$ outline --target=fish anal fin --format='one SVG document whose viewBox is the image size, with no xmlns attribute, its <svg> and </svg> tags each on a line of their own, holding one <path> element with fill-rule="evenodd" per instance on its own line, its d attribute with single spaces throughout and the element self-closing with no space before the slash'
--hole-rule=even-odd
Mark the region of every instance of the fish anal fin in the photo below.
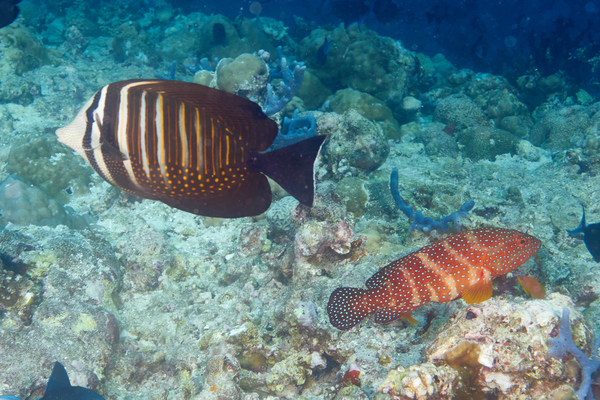
<svg viewBox="0 0 600 400">
<path fill-rule="evenodd" d="M 51 375 L 46 386 L 46 393 L 47 393 L 63 388 L 71 387 L 70 381 L 67 373 L 63 365 L 59 362 L 55 362 Z"/>
<path fill-rule="evenodd" d="M 487 278 L 482 278 L 482 279 L 466 288 L 463 292 L 461 298 L 469 304 L 480 303 L 487 300 L 492 297 L 493 287 L 491 279 Z"/>
</svg>

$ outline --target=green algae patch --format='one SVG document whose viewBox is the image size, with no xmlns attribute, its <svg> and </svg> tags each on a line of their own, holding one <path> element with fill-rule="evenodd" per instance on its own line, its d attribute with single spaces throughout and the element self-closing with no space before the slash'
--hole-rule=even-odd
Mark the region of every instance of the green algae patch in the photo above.
<svg viewBox="0 0 600 400">
<path fill-rule="evenodd" d="M 27 273 L 31 278 L 37 281 L 42 279 L 47 276 L 50 270 L 52 265 L 56 263 L 57 261 L 56 255 L 52 252 L 48 252 L 43 250 L 29 253 L 30 257 L 29 255 L 27 262 L 31 265 Z"/>
<path fill-rule="evenodd" d="M 81 313 L 73 329 L 73 330 L 77 336 L 82 332 L 92 331 L 96 330 L 97 326 L 95 319 L 87 313 Z"/>
</svg>

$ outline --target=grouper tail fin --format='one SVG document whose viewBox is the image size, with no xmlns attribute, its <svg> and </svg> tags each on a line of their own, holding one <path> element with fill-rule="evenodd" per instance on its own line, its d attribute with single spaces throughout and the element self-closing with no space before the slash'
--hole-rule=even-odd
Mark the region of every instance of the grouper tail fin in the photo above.
<svg viewBox="0 0 600 400">
<path fill-rule="evenodd" d="M 330 319 L 330 323 L 335 327 L 341 330 L 346 331 L 350 329 L 359 323 L 370 314 L 377 309 L 372 302 L 369 289 L 362 289 L 346 287 L 341 287 L 332 292 L 327 305 L 327 312 Z"/>
</svg>

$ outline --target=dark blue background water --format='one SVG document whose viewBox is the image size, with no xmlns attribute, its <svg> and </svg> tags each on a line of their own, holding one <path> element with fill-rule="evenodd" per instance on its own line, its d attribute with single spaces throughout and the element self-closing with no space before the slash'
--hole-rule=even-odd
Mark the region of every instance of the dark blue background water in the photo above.
<svg viewBox="0 0 600 400">
<path fill-rule="evenodd" d="M 468 68 L 481 72 L 490 72 L 504 75 L 510 79 L 527 73 L 538 73 L 545 77 L 562 69 L 573 83 L 597 94 L 600 87 L 600 71 L 593 71 L 590 59 L 600 55 L 600 1 L 586 1 L 541 0 L 533 1 L 511 0 L 490 1 L 466 0 L 459 1 L 425 0 L 414 2 L 401 2 L 394 0 L 385 0 L 395 2 L 400 12 L 391 23 L 381 24 L 371 11 L 364 16 L 364 25 L 380 34 L 401 40 L 408 49 L 431 55 L 442 53 L 459 68 Z M 372 5 L 373 0 L 295 0 L 272 0 L 264 4 L 261 15 L 283 20 L 294 37 L 295 26 L 294 15 L 324 25 L 355 21 L 358 8 Z M 252 17 L 248 10 L 251 1 L 214 2 L 179 0 L 172 0 L 172 4 L 185 12 L 198 11 L 205 13 L 221 13 L 233 19 L 242 9 L 245 16 Z"/>
</svg>

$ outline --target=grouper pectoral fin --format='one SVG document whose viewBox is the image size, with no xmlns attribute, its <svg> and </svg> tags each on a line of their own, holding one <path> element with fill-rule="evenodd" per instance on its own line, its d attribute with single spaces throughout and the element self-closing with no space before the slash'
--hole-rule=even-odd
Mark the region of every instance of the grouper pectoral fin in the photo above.
<svg viewBox="0 0 600 400">
<path fill-rule="evenodd" d="M 466 288 L 462 294 L 461 298 L 468 304 L 479 303 L 487 300 L 492 297 L 493 290 L 492 279 L 482 278 L 481 280 L 474 284 Z"/>
</svg>

